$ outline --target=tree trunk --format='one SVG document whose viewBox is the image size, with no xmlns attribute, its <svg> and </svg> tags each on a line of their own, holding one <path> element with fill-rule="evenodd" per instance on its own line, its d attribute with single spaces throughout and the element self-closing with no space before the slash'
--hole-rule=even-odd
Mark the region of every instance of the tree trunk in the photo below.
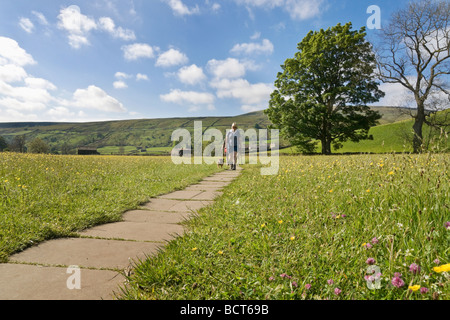
<svg viewBox="0 0 450 320">
<path fill-rule="evenodd" d="M 322 147 L 322 154 L 325 155 L 331 155 L 331 139 L 328 139 L 326 138 L 321 141 Z"/>
<path fill-rule="evenodd" d="M 414 132 L 413 145 L 413 152 L 417 154 L 421 152 L 422 151 L 423 139 L 423 127 L 425 120 L 425 114 L 424 107 L 423 103 L 418 103 L 417 116 L 416 114 L 415 121 L 413 127 Z"/>
</svg>

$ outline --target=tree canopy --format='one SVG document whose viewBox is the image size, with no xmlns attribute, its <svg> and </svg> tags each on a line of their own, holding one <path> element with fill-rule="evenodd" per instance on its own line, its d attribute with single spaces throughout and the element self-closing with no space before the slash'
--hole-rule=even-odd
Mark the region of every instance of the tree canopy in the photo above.
<svg viewBox="0 0 450 320">
<path fill-rule="evenodd" d="M 349 140 L 356 142 L 370 138 L 369 134 L 370 127 L 374 126 L 382 115 L 372 110 L 366 105 L 379 101 L 385 94 L 378 89 L 379 83 L 375 81 L 374 72 L 376 68 L 376 60 L 370 43 L 365 40 L 366 34 L 364 27 L 357 31 L 352 30 L 352 24 L 348 23 L 344 25 L 339 24 L 326 30 L 312 31 L 298 44 L 298 51 L 293 58 L 287 59 L 280 72 L 275 83 L 276 90 L 272 93 L 269 107 L 266 112 L 273 124 L 280 129 L 281 133 L 304 151 L 312 152 L 318 143 L 322 142 L 322 154 L 331 154 L 331 144 L 336 148 L 342 147 L 342 142 Z"/>
</svg>

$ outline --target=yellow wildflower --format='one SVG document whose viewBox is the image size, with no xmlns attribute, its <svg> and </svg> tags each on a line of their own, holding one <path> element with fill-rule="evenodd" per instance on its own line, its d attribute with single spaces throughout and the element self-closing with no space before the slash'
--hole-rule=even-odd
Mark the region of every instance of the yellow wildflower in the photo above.
<svg viewBox="0 0 450 320">
<path fill-rule="evenodd" d="M 194 252 L 198 250 L 198 248 L 192 248 L 193 253 Z"/>
<path fill-rule="evenodd" d="M 450 272 L 450 264 L 445 264 L 447 265 L 443 265 L 438 267 L 434 267 L 433 270 L 438 273 L 445 272 Z"/>
<path fill-rule="evenodd" d="M 413 286 L 409 286 L 408 289 L 414 292 L 419 290 L 421 288 L 420 285 L 415 285 Z"/>
<path fill-rule="evenodd" d="M 283 220 L 278 221 L 279 224 L 282 224 L 283 222 Z"/>
<path fill-rule="evenodd" d="M 297 238 L 294 236 L 293 236 L 289 239 L 292 241 L 293 241 Z"/>
<path fill-rule="evenodd" d="M 218 253 L 219 255 L 223 255 L 223 251 L 219 251 Z"/>
</svg>

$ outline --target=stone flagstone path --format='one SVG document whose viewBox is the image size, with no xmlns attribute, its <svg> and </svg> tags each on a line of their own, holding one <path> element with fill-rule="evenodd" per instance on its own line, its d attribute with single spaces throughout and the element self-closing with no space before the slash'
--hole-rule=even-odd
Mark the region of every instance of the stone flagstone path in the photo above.
<svg viewBox="0 0 450 320">
<path fill-rule="evenodd" d="M 206 178 L 201 182 L 188 188 L 155 198 L 138 210 L 126 212 L 123 216 L 123 221 L 99 226 L 79 233 L 80 237 L 47 241 L 10 257 L 9 263 L 0 264 L 0 300 L 112 300 L 119 287 L 125 280 L 124 273 L 131 267 L 133 262 L 157 254 L 167 242 L 184 233 L 184 229 L 180 223 L 191 218 L 196 211 L 213 203 L 214 199 L 222 194 L 221 190 L 241 174 L 239 168 L 238 171 L 225 171 Z M 81 289 L 69 289 L 67 283 L 70 277 L 76 274 L 67 268 L 78 265 L 79 269 Z"/>
</svg>

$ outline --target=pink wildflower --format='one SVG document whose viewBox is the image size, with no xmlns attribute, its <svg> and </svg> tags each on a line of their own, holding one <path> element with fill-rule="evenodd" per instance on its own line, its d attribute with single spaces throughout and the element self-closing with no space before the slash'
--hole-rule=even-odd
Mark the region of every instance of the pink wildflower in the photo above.
<svg viewBox="0 0 450 320">
<path fill-rule="evenodd" d="M 333 285 L 334 283 L 335 282 L 331 279 L 330 279 L 328 280 L 327 281 L 328 285 Z"/>
<path fill-rule="evenodd" d="M 440 264 L 440 260 L 439 259 L 435 259 L 433 262 L 438 265 Z"/>
<path fill-rule="evenodd" d="M 311 284 L 306 284 L 305 286 L 306 290 L 310 290 L 312 286 Z"/>
<path fill-rule="evenodd" d="M 334 291 L 335 295 L 340 295 L 342 291 L 341 289 L 337 288 L 336 287 Z"/>
<path fill-rule="evenodd" d="M 378 244 L 379 243 L 379 239 L 378 241 L 377 237 L 375 237 L 371 240 L 372 244 Z"/>
<path fill-rule="evenodd" d="M 366 262 L 366 264 L 371 265 L 375 264 L 375 259 L 373 258 L 368 258 Z"/>
<path fill-rule="evenodd" d="M 420 273 L 421 268 L 420 267 L 420 266 L 414 263 L 412 264 L 411 264 L 409 268 L 410 272 L 414 273 L 412 274 L 416 274 Z"/>
<path fill-rule="evenodd" d="M 420 292 L 421 294 L 425 294 L 428 293 L 429 289 L 425 287 L 421 287 L 423 288 L 420 288 Z"/>
<path fill-rule="evenodd" d="M 399 277 L 394 277 L 391 282 L 393 286 L 398 287 L 396 288 L 400 288 L 404 286 L 405 284 L 403 280 Z"/>
</svg>

